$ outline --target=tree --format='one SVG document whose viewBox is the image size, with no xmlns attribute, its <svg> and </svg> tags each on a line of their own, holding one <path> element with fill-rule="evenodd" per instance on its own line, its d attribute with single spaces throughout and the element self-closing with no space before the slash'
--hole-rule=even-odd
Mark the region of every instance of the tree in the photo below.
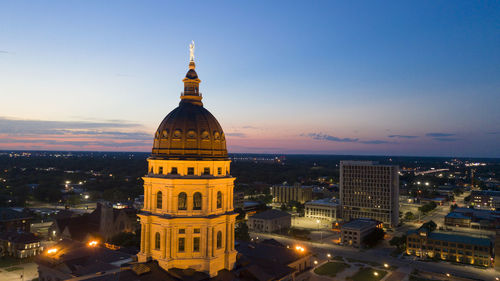
<svg viewBox="0 0 500 281">
<path fill-rule="evenodd" d="M 429 221 L 425 223 L 421 226 L 421 228 L 425 228 L 430 232 L 434 231 L 437 227 L 437 224 L 433 221 L 431 221 L 433 220 Z"/>
<path fill-rule="evenodd" d="M 402 235 L 401 237 L 395 236 L 389 241 L 389 244 L 392 246 L 397 247 L 398 251 L 402 252 L 403 251 L 406 249 L 406 242 L 407 238 L 406 235 Z"/>
<path fill-rule="evenodd" d="M 383 240 L 385 233 L 382 228 L 375 228 L 372 232 L 364 237 L 362 242 L 368 247 L 370 248 L 375 246 L 380 240 Z"/>
<path fill-rule="evenodd" d="M 249 241 L 250 239 L 249 231 L 246 222 L 240 222 L 236 225 L 235 230 L 235 238 L 236 240 L 245 241 Z"/>
<path fill-rule="evenodd" d="M 415 215 L 411 212 L 409 211 L 405 213 L 404 219 L 408 221 L 413 220 L 415 219 Z"/>
<path fill-rule="evenodd" d="M 418 208 L 419 211 L 425 214 L 426 213 L 427 213 L 433 210 L 437 207 L 436 203 L 431 201 L 431 202 L 428 203 Z"/>
<path fill-rule="evenodd" d="M 454 204 L 450 206 L 450 212 L 452 212 L 459 206 L 456 204 Z"/>
</svg>

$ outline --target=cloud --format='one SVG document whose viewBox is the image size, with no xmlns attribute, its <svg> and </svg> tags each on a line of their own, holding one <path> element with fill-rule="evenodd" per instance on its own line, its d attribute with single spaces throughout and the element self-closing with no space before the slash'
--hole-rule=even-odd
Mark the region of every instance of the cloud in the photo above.
<svg viewBox="0 0 500 281">
<path fill-rule="evenodd" d="M 496 135 L 500 134 L 500 131 L 495 131 L 497 132 L 488 132 L 485 134 L 492 135 Z"/>
<path fill-rule="evenodd" d="M 454 136 L 457 134 L 447 133 L 427 133 L 426 136 L 431 137 L 447 137 Z"/>
<path fill-rule="evenodd" d="M 249 125 L 245 125 L 247 126 L 243 126 L 242 128 L 247 129 L 257 129 L 259 128 Z"/>
<path fill-rule="evenodd" d="M 392 142 L 383 140 L 369 140 L 365 141 L 359 141 L 359 143 L 368 144 L 383 144 L 390 143 L 394 143 L 396 142 Z"/>
<path fill-rule="evenodd" d="M 392 138 L 396 138 L 407 139 L 411 139 L 418 138 L 418 136 L 404 135 L 390 135 L 387 137 Z"/>
<path fill-rule="evenodd" d="M 357 138 L 341 138 L 333 136 L 320 133 L 310 133 L 306 135 L 312 138 L 312 139 L 319 140 L 324 140 L 336 142 L 346 142 L 350 143 L 354 142 L 358 142 L 359 139 Z"/>
<path fill-rule="evenodd" d="M 234 133 L 225 133 L 226 136 L 230 136 L 235 137 L 245 138 L 246 136 L 246 134 L 237 132 L 232 132 Z"/>
<path fill-rule="evenodd" d="M 144 127 L 139 124 L 120 120 L 96 121 L 63 121 L 29 120 L 15 119 L 4 117 L 0 117 L 0 144 L 10 147 L 22 144 L 33 146 L 49 147 L 80 148 L 90 147 L 95 148 L 101 148 L 146 147 L 151 146 L 153 139 L 153 133 L 144 132 Z"/>
<path fill-rule="evenodd" d="M 441 137 L 436 137 L 432 139 L 438 141 L 443 142 L 454 142 L 460 140 L 459 138 L 455 138 Z"/>
</svg>

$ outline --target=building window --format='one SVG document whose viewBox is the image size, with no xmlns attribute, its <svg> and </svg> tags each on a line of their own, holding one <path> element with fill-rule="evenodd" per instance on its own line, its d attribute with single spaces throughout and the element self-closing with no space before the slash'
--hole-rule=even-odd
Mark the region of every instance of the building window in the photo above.
<svg viewBox="0 0 500 281">
<path fill-rule="evenodd" d="M 188 167 L 187 172 L 188 175 L 194 175 L 194 167 Z"/>
<path fill-rule="evenodd" d="M 200 228 L 195 228 L 194 231 L 194 233 L 200 233 Z"/>
<path fill-rule="evenodd" d="M 184 252 L 185 250 L 185 239 L 186 238 L 182 237 L 180 239 L 179 237 L 178 244 L 178 251 L 180 252 Z"/>
<path fill-rule="evenodd" d="M 217 208 L 222 208 L 222 195 L 221 191 L 218 191 L 217 194 Z"/>
<path fill-rule="evenodd" d="M 193 240 L 193 252 L 199 252 L 200 250 L 200 237 L 194 237 Z"/>
<path fill-rule="evenodd" d="M 222 233 L 223 232 L 219 231 L 217 233 L 217 249 L 220 249 L 222 246 Z"/>
<path fill-rule="evenodd" d="M 217 170 L 218 175 L 221 175 L 222 173 L 222 168 L 220 167 L 218 167 Z"/>
<path fill-rule="evenodd" d="M 159 174 L 163 174 L 163 167 L 159 167 Z"/>
<path fill-rule="evenodd" d="M 193 196 L 193 210 L 201 210 L 202 208 L 202 196 L 200 192 L 195 192 Z"/>
<path fill-rule="evenodd" d="M 210 175 L 210 168 L 206 167 L 205 166 L 203 174 L 206 175 Z"/>
<path fill-rule="evenodd" d="M 178 174 L 177 167 L 172 167 L 171 170 L 171 174 Z"/>
<path fill-rule="evenodd" d="M 155 199 L 157 199 L 156 206 L 157 209 L 162 209 L 162 193 L 160 190 L 157 194 L 157 198 Z"/>
<path fill-rule="evenodd" d="M 158 250 L 160 249 L 160 233 L 157 232 L 155 235 L 155 249 Z"/>
<path fill-rule="evenodd" d="M 178 210 L 186 210 L 187 208 L 187 197 L 186 193 L 182 192 L 178 194 Z"/>
<path fill-rule="evenodd" d="M 185 234 L 185 229 L 179 229 L 178 233 L 181 234 Z"/>
<path fill-rule="evenodd" d="M 154 173 L 154 169 L 155 168 L 151 167 L 150 172 L 152 175 Z"/>
</svg>

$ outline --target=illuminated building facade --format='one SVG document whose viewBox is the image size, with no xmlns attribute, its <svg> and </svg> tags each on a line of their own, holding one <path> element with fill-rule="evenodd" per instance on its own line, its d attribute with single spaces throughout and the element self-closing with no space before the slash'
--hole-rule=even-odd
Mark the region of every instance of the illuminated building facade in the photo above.
<svg viewBox="0 0 500 281">
<path fill-rule="evenodd" d="M 270 187 L 270 193 L 273 197 L 273 203 L 289 203 L 295 201 L 300 203 L 304 203 L 308 201 L 312 200 L 312 192 L 313 194 L 312 186 L 301 186 L 300 184 L 296 184 L 292 186 L 284 185 L 277 185 Z"/>
<path fill-rule="evenodd" d="M 340 199 L 342 206 L 342 219 L 346 221 L 359 218 L 369 218 L 383 222 L 386 226 L 394 227 L 398 225 L 399 217 L 399 167 L 395 165 L 381 165 L 376 162 L 368 161 L 341 161 L 340 172 Z"/>
<path fill-rule="evenodd" d="M 234 179 L 230 174 L 230 161 L 227 154 L 225 135 L 221 127 L 213 115 L 203 107 L 199 85 L 200 81 L 195 70 L 194 56 L 191 55 L 188 72 L 183 80 L 184 86 L 179 106 L 168 114 L 161 123 L 156 132 L 151 156 L 148 160 L 148 173 L 144 178 L 144 208 L 139 216 L 141 221 L 141 248 L 138 257 L 139 263 L 155 259 L 164 270 L 175 268 L 184 269 L 188 268 L 207 273 L 211 276 L 216 276 L 219 270 L 231 270 L 236 260 L 237 252 L 234 247 L 234 232 L 236 213 L 233 212 L 233 195 Z"/>
<path fill-rule="evenodd" d="M 479 238 L 468 236 L 444 233 L 435 233 L 430 231 L 423 227 L 416 230 L 407 232 L 407 254 L 425 258 L 433 258 L 469 264 L 479 265 L 488 267 L 492 265 L 492 244 L 490 240 L 486 238 Z"/>
</svg>

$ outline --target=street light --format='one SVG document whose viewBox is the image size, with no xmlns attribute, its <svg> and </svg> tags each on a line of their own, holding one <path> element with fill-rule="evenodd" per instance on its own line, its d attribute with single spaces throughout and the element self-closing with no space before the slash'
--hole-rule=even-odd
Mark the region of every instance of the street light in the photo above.
<svg viewBox="0 0 500 281">
<path fill-rule="evenodd" d="M 378 276 L 379 275 L 378 272 L 375 271 L 373 274 L 375 275 L 373 276 Z"/>
<path fill-rule="evenodd" d="M 445 274 L 447 275 L 445 276 L 450 277 L 450 274 L 448 273 Z"/>
<path fill-rule="evenodd" d="M 327 255 L 328 259 L 332 258 L 331 257 L 331 254 L 329 252 Z"/>
<path fill-rule="evenodd" d="M 317 265 L 318 263 L 317 259 L 316 261 L 315 259 L 314 264 Z"/>
<path fill-rule="evenodd" d="M 384 263 L 384 267 L 387 268 L 390 266 L 386 263 Z"/>
</svg>

